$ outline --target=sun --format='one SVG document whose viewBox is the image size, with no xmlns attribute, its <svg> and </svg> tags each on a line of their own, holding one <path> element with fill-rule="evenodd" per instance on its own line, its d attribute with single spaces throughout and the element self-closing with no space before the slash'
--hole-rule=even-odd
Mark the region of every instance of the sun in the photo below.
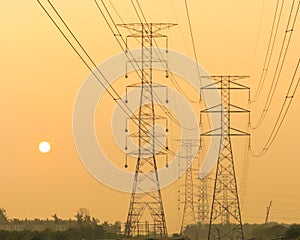
<svg viewBox="0 0 300 240">
<path fill-rule="evenodd" d="M 43 141 L 39 143 L 39 151 L 43 153 L 47 153 L 51 150 L 51 146 L 49 142 L 45 141 Z"/>
</svg>

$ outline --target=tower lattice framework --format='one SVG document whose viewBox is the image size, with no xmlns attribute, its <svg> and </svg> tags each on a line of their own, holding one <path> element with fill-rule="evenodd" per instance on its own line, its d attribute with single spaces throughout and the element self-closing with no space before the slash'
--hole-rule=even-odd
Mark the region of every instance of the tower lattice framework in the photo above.
<svg viewBox="0 0 300 240">
<path fill-rule="evenodd" d="M 140 67 L 137 71 L 140 73 L 141 81 L 139 85 L 140 91 L 139 107 L 137 116 L 138 124 L 138 132 L 135 134 L 138 141 L 138 148 L 134 155 L 136 155 L 137 159 L 134 179 L 128 214 L 125 229 L 125 237 L 132 237 L 137 231 L 139 227 L 139 223 L 146 209 L 148 209 L 153 220 L 154 232 L 163 238 L 167 238 L 167 230 L 164 210 L 157 169 L 156 155 L 155 130 L 155 111 L 153 97 L 152 64 L 153 60 L 153 44 L 154 38 L 161 38 L 166 36 L 158 32 L 173 26 L 176 24 L 164 23 L 134 23 L 130 24 L 119 24 L 118 26 L 127 29 L 132 33 L 126 37 L 133 38 L 139 38 L 141 43 L 141 59 L 132 59 L 135 65 Z M 150 192 L 145 189 L 154 189 Z"/>
<path fill-rule="evenodd" d="M 209 221 L 210 206 L 209 203 L 209 176 L 206 176 L 202 178 L 199 178 L 199 175 L 197 180 L 198 186 L 198 193 L 197 216 L 197 222 L 204 224 L 207 224 Z"/>
<path fill-rule="evenodd" d="M 247 136 L 250 134 L 232 127 L 231 126 L 231 113 L 250 113 L 249 111 L 241 107 L 231 104 L 231 90 L 245 90 L 249 92 L 249 88 L 237 82 L 239 80 L 249 78 L 246 76 L 211 76 L 215 83 L 203 87 L 203 90 L 211 90 L 213 89 L 220 90 L 221 94 L 221 102 L 219 105 L 203 110 L 202 113 L 219 113 L 221 118 L 221 126 L 218 128 L 202 134 L 202 136 L 220 136 L 219 155 L 216 166 L 216 171 L 211 210 L 210 217 L 208 237 L 209 240 L 220 239 L 244 239 L 243 229 L 239 199 L 237 183 L 233 155 L 231 137 L 234 136 Z"/>
<path fill-rule="evenodd" d="M 182 145 L 185 149 L 186 151 L 181 157 L 184 161 L 185 167 L 186 167 L 184 183 L 184 190 L 183 197 L 184 195 L 183 208 L 182 221 L 181 225 L 181 229 L 180 233 L 182 234 L 186 227 L 190 225 L 192 225 L 196 226 L 195 202 L 195 198 L 194 196 L 196 191 L 195 190 L 196 188 L 194 176 L 195 172 L 198 169 L 193 169 L 193 150 L 192 148 L 198 147 L 198 141 L 200 140 L 188 139 L 183 139 L 182 141 Z M 198 234 L 197 227 L 195 227 L 195 234 L 196 238 L 198 238 Z"/>
</svg>

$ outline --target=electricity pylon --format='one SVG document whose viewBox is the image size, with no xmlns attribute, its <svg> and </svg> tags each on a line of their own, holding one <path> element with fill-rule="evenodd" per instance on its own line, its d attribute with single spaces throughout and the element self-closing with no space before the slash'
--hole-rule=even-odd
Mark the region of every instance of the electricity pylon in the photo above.
<svg viewBox="0 0 300 240">
<path fill-rule="evenodd" d="M 181 229 L 180 233 L 182 234 L 186 227 L 190 225 L 194 225 L 195 231 L 195 236 L 197 240 L 198 238 L 198 233 L 196 223 L 196 217 L 194 203 L 195 186 L 194 181 L 193 174 L 194 176 L 194 170 L 192 166 L 193 158 L 193 152 L 192 148 L 194 147 L 198 147 L 198 144 L 199 140 L 189 139 L 183 139 L 182 142 L 182 146 L 185 147 L 186 151 L 181 157 L 181 159 L 183 159 L 185 163 L 185 170 L 186 168 L 185 175 L 184 192 L 183 211 Z"/>
<path fill-rule="evenodd" d="M 198 195 L 197 214 L 197 222 L 203 224 L 207 224 L 209 220 L 210 207 L 209 204 L 209 176 L 204 176 L 206 177 L 200 178 L 198 177 L 197 181 L 198 181 Z M 198 170 L 198 174 L 199 176 L 199 172 Z"/>
<path fill-rule="evenodd" d="M 249 88 L 237 82 L 239 80 L 249 78 L 246 76 L 210 76 L 211 79 L 215 80 L 215 83 L 203 87 L 202 90 L 220 90 L 221 94 L 221 103 L 217 105 L 204 110 L 200 113 L 219 113 L 221 118 L 221 126 L 202 134 L 202 136 L 220 136 L 219 154 L 216 167 L 216 171 L 213 195 L 208 236 L 208 240 L 221 239 L 244 239 L 244 237 L 240 207 L 236 177 L 234 163 L 231 139 L 232 136 L 249 136 L 249 134 L 245 132 L 232 127 L 231 126 L 231 113 L 248 113 L 250 117 L 250 111 L 231 103 L 231 90 L 245 90 L 249 92 Z"/>
<path fill-rule="evenodd" d="M 167 23 L 133 23 L 131 24 L 119 24 L 118 26 L 128 29 L 132 33 L 126 37 L 133 38 L 139 38 L 141 42 L 141 59 L 132 59 L 134 66 L 139 66 L 138 71 L 141 77 L 139 106 L 138 117 L 138 130 L 137 134 L 138 142 L 138 148 L 136 152 L 137 160 L 133 185 L 130 203 L 125 229 L 125 237 L 132 237 L 137 229 L 140 219 L 147 208 L 154 222 L 155 231 L 163 238 L 167 238 L 167 231 L 162 199 L 157 168 L 156 156 L 155 118 L 156 120 L 153 96 L 152 66 L 153 58 L 153 44 L 154 38 L 161 38 L 166 36 L 160 33 L 161 30 L 167 29 L 175 25 Z M 145 188 L 154 190 L 150 192 Z"/>
<path fill-rule="evenodd" d="M 210 173 L 201 173 L 201 175 L 199 175 L 201 171 L 201 161 L 203 162 L 205 158 L 205 153 L 204 140 L 200 134 L 200 143 L 199 155 L 200 155 L 198 163 L 197 179 L 198 186 L 197 184 L 198 190 L 198 196 L 197 202 L 198 200 L 197 209 L 197 222 L 202 224 L 206 224 L 209 222 L 210 206 L 209 200 L 211 194 L 209 190 L 210 187 L 209 182 L 211 179 Z M 200 133 L 202 133 L 204 131 L 203 128 L 202 116 L 200 115 L 199 123 L 200 129 Z M 200 100 L 203 105 L 203 99 L 200 93 Z"/>
</svg>

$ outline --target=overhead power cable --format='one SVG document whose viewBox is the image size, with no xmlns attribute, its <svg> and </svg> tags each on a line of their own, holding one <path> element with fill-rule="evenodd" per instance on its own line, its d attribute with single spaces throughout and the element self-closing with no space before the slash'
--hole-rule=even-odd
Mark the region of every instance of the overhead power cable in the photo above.
<svg viewBox="0 0 300 240">
<path fill-rule="evenodd" d="M 177 81 L 172 72 L 169 72 L 170 77 L 171 81 L 176 89 L 183 95 L 184 95 L 186 99 L 187 99 L 192 103 L 199 103 L 199 101 L 194 101 L 196 100 L 191 99 L 191 97 L 187 94 L 185 92 Z M 134 3 L 133 0 L 131 0 L 131 2 L 133 6 L 140 23 L 143 23 L 143 21 L 144 20 L 145 23 L 148 24 L 148 22 L 142 9 L 140 3 L 136 0 L 138 7 L 138 10 Z M 162 53 L 158 51 L 154 48 L 156 55 L 160 55 L 162 59 L 163 58 Z M 163 67 L 167 69 L 168 67 L 167 65 L 163 65 L 165 64 L 161 61 L 160 61 Z M 154 43 L 156 46 L 156 48 L 159 48 L 156 40 L 154 38 Z M 139 8 L 140 14 L 141 12 L 142 18 L 140 15 L 138 11 Z M 143 18 L 143 20 L 141 19 Z"/>
<path fill-rule="evenodd" d="M 94 0 L 97 6 L 97 7 L 101 14 L 104 18 L 115 38 L 120 42 L 118 38 L 121 38 L 125 46 L 125 47 L 121 46 L 122 50 L 125 51 L 130 64 L 131 64 L 140 79 L 142 78 L 140 72 L 142 71 L 139 65 L 133 61 L 134 58 L 132 54 L 129 50 L 128 46 L 125 41 L 118 29 L 118 27 L 108 9 L 104 1 L 102 0 L 101 1 L 102 4 L 111 22 L 111 25 L 109 22 L 97 1 L 98 0 Z M 194 130 L 198 127 L 192 128 L 191 128 L 181 125 L 176 118 L 172 115 L 171 114 L 161 101 L 159 97 L 157 96 L 156 92 L 153 92 L 154 94 L 155 99 L 160 103 L 160 107 L 171 120 L 178 126 L 188 130 Z M 113 29 L 113 28 L 115 28 L 117 32 L 117 35 Z M 158 49 L 158 45 L 154 39 L 155 43 Z M 138 16 L 141 21 L 141 17 L 139 14 Z M 154 50 L 156 53 L 158 55 L 156 50 L 154 47 Z M 113 27 L 111 26 L 112 23 L 114 27 Z M 134 9 L 137 11 L 137 8 Z M 130 56 L 127 56 L 128 53 Z M 115 11 L 117 11 L 115 7 Z M 161 54 L 159 51 L 157 52 Z M 161 60 L 160 62 L 163 64 Z M 143 17 L 145 17 L 144 14 Z M 132 58 L 131 60 L 130 57 Z"/>
<path fill-rule="evenodd" d="M 140 125 L 139 124 L 136 120 L 138 119 L 135 115 L 122 99 L 120 95 L 118 93 L 110 83 L 106 77 L 94 62 L 83 46 L 79 41 L 75 35 L 71 30 L 62 17 L 51 2 L 50 0 L 47 0 L 49 4 L 55 13 L 61 21 L 71 35 L 79 46 L 80 48 L 85 54 L 92 64 L 96 69 L 102 77 L 102 81 L 99 77 L 93 70 L 92 68 L 76 48 L 58 24 L 54 19 L 49 12 L 41 2 L 40 0 L 37 0 L 38 3 L 49 18 L 65 39 L 81 60 L 93 75 L 95 78 L 99 83 L 119 106 L 122 110 L 128 117 L 133 119 L 134 125 L 135 123 L 138 127 Z M 164 146 L 159 141 L 155 139 L 156 142 L 159 146 L 164 148 Z M 107 88 L 103 82 L 103 80 L 108 84 L 109 88 Z M 150 143 L 150 141 L 146 139 L 144 140 L 149 143 Z M 171 151 L 171 150 L 167 150 L 169 151 L 173 154 L 176 154 Z M 143 123 L 141 123 L 142 125 L 143 127 Z M 151 136 L 151 133 L 147 133 L 150 134 Z"/>
<path fill-rule="evenodd" d="M 202 91 L 202 87 L 201 76 L 199 66 L 198 58 L 196 50 L 196 45 L 194 39 L 192 25 L 189 12 L 189 8 L 188 5 L 187 0 L 185 0 L 185 5 L 186 13 L 188 21 L 190 35 L 192 43 L 193 51 L 194 55 L 194 59 L 196 63 L 197 71 L 198 76 L 200 84 L 200 92 Z M 201 95 L 200 93 L 200 97 L 201 99 Z"/>
<path fill-rule="evenodd" d="M 257 35 L 256 38 L 254 52 L 253 56 L 250 70 L 251 74 L 249 75 L 252 75 L 254 64 L 256 60 L 257 54 L 259 43 L 260 38 L 262 30 L 262 25 L 265 6 L 265 0 L 262 0 L 261 3 L 261 8 L 259 16 L 258 25 Z"/>
<path fill-rule="evenodd" d="M 190 36 L 191 36 L 193 44 L 193 49 L 195 60 L 195 62 L 197 66 L 197 71 L 199 79 L 200 87 L 199 95 L 200 93 L 199 101 L 196 101 L 190 100 L 190 102 L 200 104 L 202 100 L 201 99 L 201 93 L 202 89 L 201 76 L 198 61 L 195 44 L 192 32 L 192 27 L 191 20 L 189 14 L 189 9 L 186 1 L 185 7 L 186 5 L 186 10 L 187 16 L 189 23 Z M 138 7 L 136 7 L 133 1 L 134 0 L 131 0 L 131 2 L 133 6 L 138 18 L 141 24 L 144 21 L 147 25 L 148 23 L 148 22 L 142 9 L 140 4 L 138 0 L 136 0 L 137 4 Z M 173 72 L 170 72 L 171 80 L 172 82 L 179 86 L 179 89 L 177 88 L 182 94 L 186 96 L 187 95 L 180 86 L 177 82 L 175 78 L 172 73 Z M 206 115 L 207 120 L 209 127 L 210 129 L 211 127 L 211 125 L 210 120 L 208 115 Z M 215 141 L 215 139 L 213 139 L 213 143 L 216 147 L 217 145 L 217 143 Z M 154 42 L 158 49 L 158 47 L 157 42 L 156 42 L 154 38 Z M 190 129 L 183 126 L 182 127 L 189 130 L 193 130 L 195 129 Z M 140 10 L 141 16 L 140 15 L 138 12 L 138 8 Z M 188 96 L 187 99 L 190 99 Z M 200 123 L 199 121 L 199 125 L 200 127 Z"/>
<path fill-rule="evenodd" d="M 119 37 L 121 38 L 123 43 L 125 47 L 120 44 L 122 50 L 126 53 L 126 57 L 128 58 L 129 62 L 130 63 L 140 79 L 142 79 L 142 78 L 141 74 L 142 70 L 138 64 L 134 61 L 134 57 L 125 41 L 120 32 L 118 29 L 118 27 L 108 9 L 104 1 L 102 0 L 101 1 L 102 5 L 103 5 L 105 10 L 108 15 L 111 22 L 111 24 L 110 24 L 108 20 L 97 1 L 98 0 L 94 0 L 96 4 L 98 9 L 108 25 L 116 40 L 120 43 Z M 195 128 L 189 128 L 180 124 L 176 118 L 172 115 L 171 114 L 158 97 L 156 93 L 157 92 L 153 92 L 155 98 L 160 104 L 160 108 L 162 108 L 165 113 L 176 125 L 185 129 L 192 130 L 197 129 Z M 117 32 L 117 35 L 111 26 L 112 23 Z M 127 55 L 128 53 L 130 57 Z"/>
<path fill-rule="evenodd" d="M 286 117 L 291 104 L 294 98 L 296 92 L 299 86 L 300 80 L 300 76 L 296 81 L 296 77 L 300 63 L 300 59 L 299 59 L 295 70 L 292 79 L 291 79 L 289 87 L 280 111 L 275 123 L 275 124 L 272 129 L 271 133 L 266 143 L 262 149 L 259 153 L 256 153 L 252 152 L 252 156 L 255 157 L 262 157 L 269 149 L 272 145 L 275 140 L 284 121 Z"/>
<path fill-rule="evenodd" d="M 110 29 L 122 50 L 126 53 L 126 57 L 128 58 L 129 62 L 130 63 L 140 79 L 142 79 L 142 70 L 138 64 L 136 62 L 132 61 L 134 57 L 127 45 L 126 41 L 119 30 L 117 25 L 116 23 L 103 0 L 101 0 L 101 2 L 111 22 L 111 24 L 105 14 L 98 3 L 97 0 L 94 0 L 95 3 L 102 16 Z M 179 126 L 184 127 L 185 126 L 181 126 L 177 120 L 167 111 L 166 113 L 170 118 L 173 121 Z M 120 37 L 122 42 L 123 42 L 124 46 L 122 44 L 119 39 Z M 163 108 L 163 105 L 159 98 L 160 103 Z M 129 53 L 130 57 L 127 55 Z M 115 7 L 115 11 L 117 11 Z M 168 151 L 172 152 L 171 150 Z M 175 155 L 174 151 L 173 154 Z M 110 25 L 112 24 L 113 26 Z"/>
<path fill-rule="evenodd" d="M 256 102 L 260 94 L 265 82 L 270 65 L 270 64 L 272 57 L 274 48 L 276 41 L 281 18 L 284 4 L 284 0 L 281 0 L 282 2 L 280 7 L 279 14 L 278 12 L 279 4 L 280 0 L 278 0 L 277 0 L 275 12 L 271 29 L 271 31 L 268 43 L 267 50 L 261 74 L 259 82 L 258 87 L 254 96 L 253 100 L 251 100 L 252 103 Z"/>
<path fill-rule="evenodd" d="M 144 21 L 145 24 L 149 25 L 149 24 L 142 9 L 140 4 L 139 4 L 138 0 L 136 0 L 138 8 L 137 10 L 137 8 L 134 3 L 133 0 L 131 0 L 131 2 L 137 15 L 140 22 L 141 24 Z M 186 94 L 180 86 L 173 75 L 173 74 L 171 71 L 170 74 L 171 80 L 176 88 L 182 93 L 187 96 Z M 193 128 L 189 128 L 181 125 L 181 126 L 179 124 L 177 120 L 173 122 L 175 123 L 175 124 L 186 129 L 190 130 L 194 130 L 198 127 Z M 170 116 L 169 113 L 169 111 L 163 106 L 165 105 L 161 103 L 160 107 L 163 108 L 163 109 L 168 116 Z M 156 51 L 155 47 L 154 50 L 156 54 L 156 55 L 160 55 L 161 59 L 163 59 L 162 53 L 160 51 Z M 155 38 L 153 40 L 156 47 L 158 49 L 159 47 Z M 155 92 L 154 93 L 154 97 L 160 102 L 161 102 L 159 98 Z M 167 65 L 163 65 L 165 64 L 161 61 L 160 62 L 164 68 L 167 68 Z M 140 11 L 141 15 L 141 17 L 139 13 L 139 12 Z M 173 118 L 172 116 L 171 120 Z M 142 19 L 143 17 L 143 21 Z M 139 11 L 138 10 L 139 9 Z"/>
<path fill-rule="evenodd" d="M 189 52 L 189 48 L 187 42 L 187 41 L 184 35 L 182 26 L 179 24 L 180 33 L 183 40 L 183 42 L 187 51 Z M 176 22 L 179 23 L 179 19 L 177 14 L 176 11 L 175 7 L 173 3 L 173 0 L 169 0 L 171 7 L 172 10 L 175 18 Z"/>
<path fill-rule="evenodd" d="M 149 24 L 144 13 L 138 0 L 136 0 L 137 6 L 139 7 L 136 7 L 133 1 L 134 0 L 131 0 L 131 2 L 133 6 L 138 18 L 141 24 L 142 23 Z M 190 98 L 181 87 L 174 76 L 172 72 L 169 72 L 169 74 L 171 81 L 174 85 L 176 89 L 188 99 L 190 100 L 188 101 L 195 103 L 199 103 L 199 101 L 194 101 L 190 99 Z M 195 130 L 199 127 L 197 126 L 191 128 L 181 125 L 180 125 L 175 121 L 174 123 L 180 127 L 181 127 L 187 130 Z M 155 53 L 161 57 L 163 59 L 162 53 L 159 50 L 157 54 L 157 52 L 155 48 L 154 49 Z M 156 40 L 154 39 L 153 39 L 157 49 L 159 48 L 159 47 Z M 169 66 L 164 66 L 164 62 L 160 61 L 163 67 L 167 68 Z M 162 103 L 161 108 L 162 108 L 166 109 L 164 105 Z M 167 115 L 169 115 L 168 109 L 166 112 Z M 154 91 L 155 97 L 159 99 L 155 93 Z M 140 10 L 141 16 L 139 13 Z M 138 10 L 139 8 L 139 12 Z"/>
<path fill-rule="evenodd" d="M 294 16 L 292 16 L 294 11 L 295 4 L 295 0 L 293 0 L 285 32 L 283 40 L 275 70 L 272 80 L 271 86 L 265 103 L 264 106 L 263 111 L 258 121 L 252 129 L 256 129 L 261 126 L 268 112 L 274 96 L 282 71 L 288 51 L 294 29 L 298 14 L 300 5 L 300 0 L 298 2 L 298 4 L 296 8 Z"/>
</svg>

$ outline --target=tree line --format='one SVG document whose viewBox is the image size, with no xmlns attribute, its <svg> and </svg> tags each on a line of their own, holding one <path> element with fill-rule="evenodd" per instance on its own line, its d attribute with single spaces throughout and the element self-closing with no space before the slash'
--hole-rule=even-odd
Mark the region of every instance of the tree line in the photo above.
<svg viewBox="0 0 300 240">
<path fill-rule="evenodd" d="M 17 218 L 9 219 L 7 216 L 6 210 L 0 207 L 0 240 L 84 240 L 105 239 L 119 238 L 121 235 L 121 223 L 118 221 L 112 224 L 104 220 L 101 224 L 99 219 L 92 216 L 89 210 L 85 208 L 79 208 L 73 219 L 62 219 L 55 213 L 51 215 L 51 219 L 15 219 Z"/>
<path fill-rule="evenodd" d="M 276 240 L 274 239 L 281 240 L 300 240 L 300 224 L 292 224 L 290 225 L 286 224 L 282 224 L 275 222 L 271 222 L 266 224 L 243 224 L 244 235 L 245 239 L 250 240 Z M 176 234 L 174 236 L 178 238 L 182 237 L 186 237 L 193 240 L 200 239 L 207 239 L 208 234 L 208 230 L 209 224 L 203 224 L 199 223 L 196 225 L 191 225 L 187 226 L 185 230 L 183 231 L 182 235 Z M 197 232 L 198 236 L 195 236 Z"/>
</svg>

